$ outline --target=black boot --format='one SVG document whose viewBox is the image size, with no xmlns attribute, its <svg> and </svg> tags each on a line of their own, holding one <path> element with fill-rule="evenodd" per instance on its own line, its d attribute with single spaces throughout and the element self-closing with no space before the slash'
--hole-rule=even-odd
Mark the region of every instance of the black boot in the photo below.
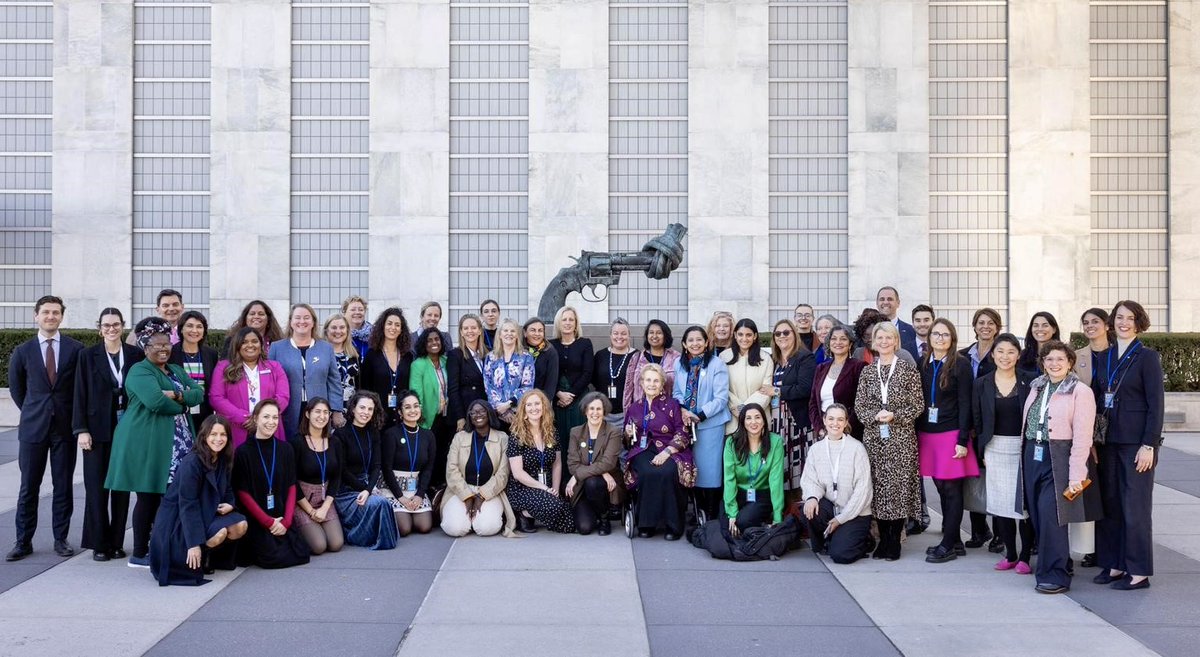
<svg viewBox="0 0 1200 657">
<path fill-rule="evenodd" d="M 526 533 L 536 533 L 537 531 L 535 520 L 522 514 L 517 514 L 517 526 L 519 532 Z"/>
</svg>

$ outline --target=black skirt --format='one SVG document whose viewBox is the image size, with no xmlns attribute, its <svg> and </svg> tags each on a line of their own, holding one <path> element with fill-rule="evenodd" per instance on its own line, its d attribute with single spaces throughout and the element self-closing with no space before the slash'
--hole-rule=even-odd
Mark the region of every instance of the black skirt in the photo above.
<svg viewBox="0 0 1200 657">
<path fill-rule="evenodd" d="M 679 483 L 677 465 L 673 459 L 668 459 L 662 466 L 656 466 L 651 462 L 655 455 L 648 449 L 638 454 L 633 460 L 631 466 L 638 475 L 637 525 L 639 529 L 654 531 L 660 529 L 682 536 L 685 526 L 686 497 L 683 488 Z"/>
</svg>

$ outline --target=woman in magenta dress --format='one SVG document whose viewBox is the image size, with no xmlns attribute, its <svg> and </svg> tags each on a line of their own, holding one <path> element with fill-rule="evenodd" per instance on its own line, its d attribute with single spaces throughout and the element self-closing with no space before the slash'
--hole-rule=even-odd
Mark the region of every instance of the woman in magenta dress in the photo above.
<svg viewBox="0 0 1200 657">
<path fill-rule="evenodd" d="M 690 437 L 684 426 L 682 409 L 666 390 L 666 376 L 661 366 L 648 363 L 642 370 L 639 388 L 643 394 L 641 399 L 627 408 L 625 432 L 631 443 L 624 468 L 624 478 L 629 489 L 639 491 L 637 519 L 639 537 L 650 537 L 660 528 L 664 528 L 666 540 L 677 540 L 683 535 L 686 505 L 685 489 L 695 486 L 696 472 L 692 457 Z"/>
</svg>

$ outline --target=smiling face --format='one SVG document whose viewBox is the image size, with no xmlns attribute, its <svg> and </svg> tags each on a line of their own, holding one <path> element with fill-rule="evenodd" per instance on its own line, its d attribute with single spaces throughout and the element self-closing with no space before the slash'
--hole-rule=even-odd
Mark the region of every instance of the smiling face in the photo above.
<svg viewBox="0 0 1200 657">
<path fill-rule="evenodd" d="M 407 425 L 412 426 L 418 425 L 421 419 L 422 411 L 419 398 L 414 394 L 410 394 L 405 396 L 400 402 L 401 417 Z"/>
<path fill-rule="evenodd" d="M 647 398 L 652 399 L 656 398 L 662 391 L 663 387 L 663 380 L 657 371 L 648 369 L 643 372 L 641 381 L 643 392 Z"/>
<path fill-rule="evenodd" d="M 432 329 L 437 327 L 440 322 L 442 313 L 440 306 L 433 305 L 435 306 L 430 306 L 424 310 L 421 316 L 421 324 L 426 329 Z"/>
<path fill-rule="evenodd" d="M 486 435 L 490 431 L 489 420 L 489 413 L 487 407 L 481 403 L 473 403 L 468 410 L 468 419 L 474 430 L 482 435 Z"/>
<path fill-rule="evenodd" d="M 734 336 L 740 353 L 747 353 L 757 341 L 758 337 L 756 333 L 746 326 L 737 329 Z"/>
<path fill-rule="evenodd" d="M 587 405 L 584 410 L 585 415 L 590 424 L 597 426 L 602 422 L 605 416 L 603 402 L 599 399 L 595 399 Z"/>
<path fill-rule="evenodd" d="M 35 314 L 35 321 L 42 332 L 46 334 L 52 334 L 57 330 L 63 319 L 63 306 L 57 303 L 51 302 L 47 302 L 42 304 Z"/>
<path fill-rule="evenodd" d="M 460 320 L 459 329 L 462 342 L 469 344 L 476 344 L 482 334 L 482 328 L 479 322 L 473 318 L 465 318 Z"/>
<path fill-rule="evenodd" d="M 987 314 L 980 314 L 973 327 L 978 340 L 989 341 L 995 338 L 998 333 L 999 328 L 993 318 Z"/>
<path fill-rule="evenodd" d="M 844 331 L 838 331 L 830 334 L 828 338 L 829 350 L 836 356 L 842 356 L 849 355 L 851 348 L 851 341 Z"/>
<path fill-rule="evenodd" d="M 181 338 L 190 345 L 197 345 L 205 338 L 205 329 L 203 323 L 194 317 L 190 317 L 183 324 L 180 331 Z"/>
<path fill-rule="evenodd" d="M 876 329 L 872 335 L 872 347 L 882 356 L 894 354 L 896 349 L 896 338 L 892 333 L 886 330 Z"/>
<path fill-rule="evenodd" d="M 825 413 L 823 419 L 823 423 L 828 436 L 839 437 L 843 435 L 849 423 L 846 413 L 842 408 L 830 407 Z"/>
<path fill-rule="evenodd" d="M 730 339 L 734 324 L 731 318 L 727 316 L 721 316 L 716 321 L 713 328 L 714 338 L 719 343 L 724 344 Z"/>
<path fill-rule="evenodd" d="M 574 337 L 576 334 L 578 320 L 574 311 L 567 310 L 562 313 L 559 322 L 559 337 L 570 336 Z"/>
<path fill-rule="evenodd" d="M 1138 335 L 1137 318 L 1134 312 L 1124 306 L 1119 306 L 1116 310 L 1113 316 L 1113 324 L 1115 332 L 1118 338 L 1124 340 L 1131 340 Z"/>
<path fill-rule="evenodd" d="M 921 338 L 929 339 L 929 331 L 933 324 L 934 318 L 933 314 L 925 311 L 920 311 L 913 314 L 912 322 L 916 335 Z"/>
<path fill-rule="evenodd" d="M 529 423 L 536 424 L 541 420 L 544 412 L 544 406 L 541 398 L 537 395 L 529 395 L 524 401 L 523 406 L 526 417 Z"/>
<path fill-rule="evenodd" d="M 307 308 L 301 307 L 297 307 L 292 312 L 289 323 L 293 335 L 299 337 L 308 337 L 312 334 L 315 323 L 315 319 L 312 314 Z"/>
<path fill-rule="evenodd" d="M 433 356 L 441 355 L 443 346 L 441 337 L 438 331 L 434 330 L 429 330 L 426 334 L 426 351 L 428 355 Z"/>
<path fill-rule="evenodd" d="M 401 318 L 397 315 L 391 314 L 385 320 L 383 328 L 383 336 L 388 344 L 394 344 L 399 338 L 403 326 Z"/>
<path fill-rule="evenodd" d="M 334 318 L 328 322 L 325 328 L 325 334 L 328 341 L 336 346 L 344 345 L 349 335 L 349 326 L 347 320 L 340 318 Z"/>
<path fill-rule="evenodd" d="M 269 318 L 266 308 L 259 304 L 254 304 L 247 312 L 245 325 L 255 329 L 261 332 L 265 330 L 268 324 Z"/>
<path fill-rule="evenodd" d="M 762 435 L 766 423 L 762 413 L 758 410 L 753 408 L 746 411 L 744 418 L 744 426 L 748 433 L 753 436 L 758 436 Z"/>
<path fill-rule="evenodd" d="M 535 347 L 540 347 L 543 343 L 545 339 L 545 326 L 540 322 L 535 322 L 526 327 L 524 336 L 526 344 Z"/>
<path fill-rule="evenodd" d="M 166 364 L 169 359 L 171 350 L 171 342 L 168 334 L 156 334 L 150 338 L 145 350 L 146 358 L 153 364 L 160 367 Z"/>
<path fill-rule="evenodd" d="M 107 314 L 100 317 L 99 328 L 99 333 L 104 340 L 110 342 L 116 342 L 120 341 L 123 328 L 123 321 L 120 316 L 113 314 Z"/>
<path fill-rule="evenodd" d="M 507 349 L 515 349 L 517 345 L 518 331 L 517 325 L 505 323 L 498 331 L 500 338 L 500 342 L 503 347 Z"/>
<path fill-rule="evenodd" d="M 1081 324 L 1082 332 L 1089 341 L 1096 340 L 1106 336 L 1106 323 L 1104 319 L 1092 313 L 1088 313 L 1083 316 Z"/>
<path fill-rule="evenodd" d="M 1053 337 L 1054 329 L 1048 320 L 1042 316 L 1038 316 L 1031 322 L 1031 331 L 1034 338 L 1039 344 L 1049 341 Z"/>
<path fill-rule="evenodd" d="M 225 447 L 228 443 L 229 438 L 224 426 L 218 422 L 213 425 L 205 438 L 205 443 L 209 450 L 215 455 L 219 454 Z"/>
<path fill-rule="evenodd" d="M 814 330 L 819 341 L 824 342 L 834 325 L 832 321 L 827 318 L 824 318 L 816 322 Z"/>
<path fill-rule="evenodd" d="M 876 305 L 878 310 L 884 314 L 889 319 L 895 319 L 899 306 L 899 301 L 898 294 L 890 288 L 882 288 L 877 294 Z"/>
<path fill-rule="evenodd" d="M 245 337 L 239 349 L 239 355 L 244 362 L 251 363 L 256 363 L 259 359 L 261 355 L 261 341 L 256 333 L 248 333 Z"/>
<path fill-rule="evenodd" d="M 630 340 L 630 333 L 628 325 L 624 324 L 614 324 L 610 331 L 610 344 L 612 349 L 616 351 L 623 351 L 629 348 Z"/>
<path fill-rule="evenodd" d="M 176 324 L 184 309 L 182 301 L 178 296 L 172 295 L 165 295 L 159 301 L 157 307 L 157 311 L 160 317 L 172 325 Z"/>
<path fill-rule="evenodd" d="M 272 404 L 268 404 L 261 407 L 258 412 L 254 417 L 257 436 L 260 438 L 268 438 L 274 435 L 278 427 L 280 417 L 278 408 Z"/>
<path fill-rule="evenodd" d="M 322 402 L 309 407 L 305 412 L 309 422 L 309 426 L 320 434 L 329 423 L 331 415 L 330 407 Z"/>
<path fill-rule="evenodd" d="M 1061 349 L 1054 349 L 1047 354 L 1042 360 L 1042 365 L 1043 369 L 1050 378 L 1055 381 L 1063 379 L 1070 371 L 1071 367 L 1069 357 L 1066 352 Z"/>
<path fill-rule="evenodd" d="M 796 337 L 794 332 L 790 326 L 786 323 L 777 323 L 773 331 L 774 345 L 784 354 L 790 354 L 794 346 Z"/>
<path fill-rule="evenodd" d="M 356 328 L 362 326 L 365 321 L 367 307 L 361 302 L 357 301 L 353 301 L 347 305 L 346 312 L 349 322 L 353 324 Z"/>
<path fill-rule="evenodd" d="M 995 345 L 991 352 L 993 360 L 998 370 L 1005 372 L 1009 372 L 1014 371 L 1020 356 L 1020 351 L 1017 347 L 1006 341 L 1002 341 Z"/>
<path fill-rule="evenodd" d="M 375 404 L 369 397 L 360 397 L 357 401 L 352 411 L 354 419 L 354 424 L 361 427 L 365 426 L 372 420 L 375 410 Z"/>
<path fill-rule="evenodd" d="M 651 325 L 648 330 L 646 336 L 646 340 L 650 347 L 655 349 L 662 348 L 665 341 L 665 337 L 661 328 L 657 325 Z"/>
<path fill-rule="evenodd" d="M 813 332 L 814 309 L 806 304 L 802 304 L 795 307 L 793 319 L 799 331 L 803 333 Z"/>
<path fill-rule="evenodd" d="M 952 329 L 945 322 L 939 321 L 932 324 L 929 334 L 929 341 L 935 355 L 939 358 L 945 355 L 947 351 L 953 347 L 953 336 Z"/>
<path fill-rule="evenodd" d="M 694 329 L 686 333 L 684 340 L 684 346 L 688 354 L 692 357 L 697 357 L 704 353 L 707 346 L 707 341 L 703 333 L 699 330 Z"/>
</svg>

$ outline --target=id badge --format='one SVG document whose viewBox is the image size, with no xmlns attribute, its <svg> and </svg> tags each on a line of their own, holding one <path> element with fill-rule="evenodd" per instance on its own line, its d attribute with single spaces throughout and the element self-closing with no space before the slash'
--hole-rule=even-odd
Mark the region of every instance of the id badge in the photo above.
<svg viewBox="0 0 1200 657">
<path fill-rule="evenodd" d="M 880 425 L 879 429 L 880 431 L 880 438 L 885 440 L 890 438 L 890 424 L 885 423 Z"/>
<path fill-rule="evenodd" d="M 938 407 L 930 407 L 927 409 L 928 413 L 928 422 L 931 424 L 936 424 L 938 421 Z"/>
<path fill-rule="evenodd" d="M 387 407 L 393 409 L 397 408 L 398 404 L 398 396 L 394 393 L 390 393 L 387 398 Z"/>
<path fill-rule="evenodd" d="M 409 477 L 405 479 L 404 488 L 404 493 L 415 494 L 417 487 L 417 481 L 415 477 Z"/>
<path fill-rule="evenodd" d="M 547 484 L 546 472 L 544 470 L 540 470 L 538 474 L 538 481 L 542 486 L 546 486 Z"/>
<path fill-rule="evenodd" d="M 746 492 L 746 499 L 748 503 L 756 503 L 756 494 L 758 492 L 754 489 L 747 489 Z"/>
<path fill-rule="evenodd" d="M 189 407 L 189 413 L 193 415 L 196 415 L 200 413 L 200 408 L 199 404 L 194 406 Z"/>
<path fill-rule="evenodd" d="M 614 385 L 609 385 L 607 391 L 608 397 L 611 399 L 617 399 L 617 387 Z"/>
<path fill-rule="evenodd" d="M 274 509 L 275 505 L 275 496 L 272 494 L 268 494 L 266 500 L 266 510 L 270 511 Z"/>
<path fill-rule="evenodd" d="M 118 409 L 116 412 L 116 417 L 118 424 L 125 412 L 124 409 Z"/>
<path fill-rule="evenodd" d="M 647 439 L 646 435 L 643 434 L 640 439 L 640 448 L 642 449 L 646 449 L 647 447 Z"/>
<path fill-rule="evenodd" d="M 1037 462 L 1042 462 L 1044 457 L 1044 447 L 1040 444 L 1035 444 L 1034 448 L 1033 459 Z"/>
<path fill-rule="evenodd" d="M 1112 409 L 1114 404 L 1115 394 L 1111 392 L 1105 392 L 1104 399 L 1104 407 L 1108 409 Z"/>
</svg>

